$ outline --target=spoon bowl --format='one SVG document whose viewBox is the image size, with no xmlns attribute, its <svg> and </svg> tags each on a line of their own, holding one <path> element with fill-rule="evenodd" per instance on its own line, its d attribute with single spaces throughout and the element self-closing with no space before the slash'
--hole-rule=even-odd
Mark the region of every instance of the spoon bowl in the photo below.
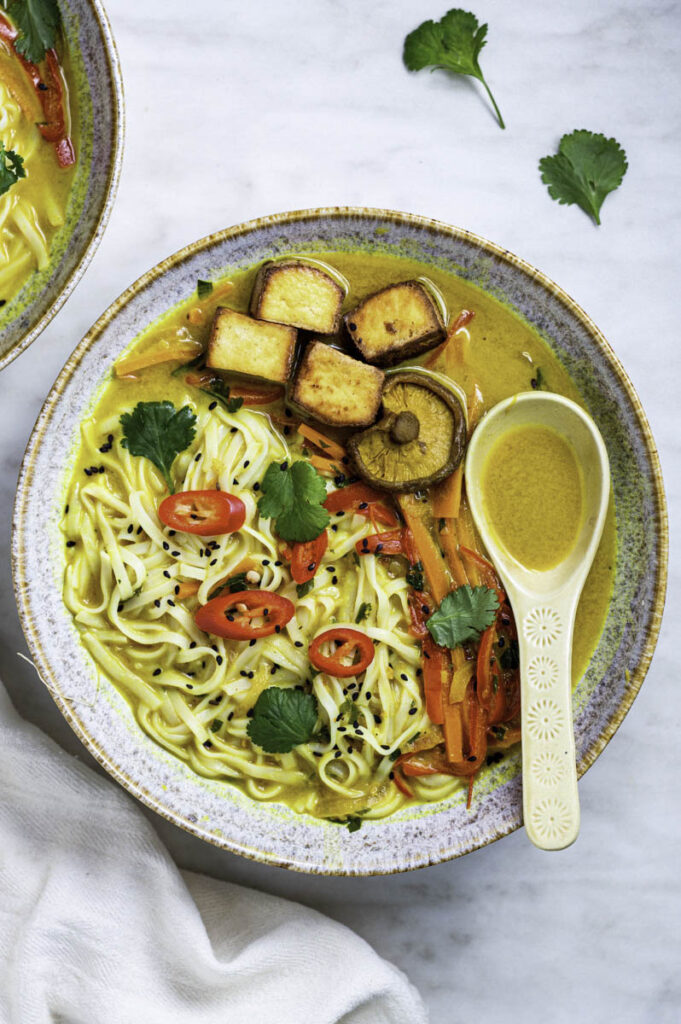
<svg viewBox="0 0 681 1024">
<path fill-rule="evenodd" d="M 525 828 L 533 844 L 543 849 L 563 849 L 576 839 L 579 829 L 579 808 L 571 698 L 571 658 L 575 617 L 579 598 L 602 534 L 610 493 L 610 472 L 605 444 L 593 420 L 578 404 L 550 392 L 527 392 L 499 403 L 479 422 L 468 447 L 465 469 L 469 502 L 477 528 L 507 592 L 517 622 L 521 689 L 523 804 Z M 569 442 L 581 471 L 583 486 L 583 513 L 575 541 L 563 560 L 548 570 L 526 568 L 509 552 L 494 530 L 482 487 L 484 466 L 492 448 L 508 431 L 528 426 L 548 427 Z"/>
</svg>

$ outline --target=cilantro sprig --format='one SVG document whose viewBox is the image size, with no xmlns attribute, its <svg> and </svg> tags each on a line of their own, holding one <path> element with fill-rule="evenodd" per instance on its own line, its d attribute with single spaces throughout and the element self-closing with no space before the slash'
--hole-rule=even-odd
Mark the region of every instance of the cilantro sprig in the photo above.
<svg viewBox="0 0 681 1024">
<path fill-rule="evenodd" d="M 328 525 L 331 516 L 322 505 L 327 496 L 324 480 L 308 462 L 296 461 L 290 465 L 286 462 L 270 464 L 261 483 L 262 496 L 258 503 L 258 510 L 264 518 L 274 518 L 276 522 L 276 532 L 284 540 L 292 542 L 306 542 L 315 539 Z"/>
<path fill-rule="evenodd" d="M 0 139 L 0 196 L 4 195 L 21 178 L 27 176 L 23 166 L 24 161 L 22 157 L 14 151 L 6 149 L 4 144 Z"/>
<path fill-rule="evenodd" d="M 628 168 L 626 153 L 616 140 L 585 130 L 577 130 L 562 137 L 556 154 L 543 157 L 539 163 L 542 180 L 547 186 L 550 196 L 561 204 L 578 205 L 599 225 L 601 207 L 607 195 L 619 187 Z"/>
<path fill-rule="evenodd" d="M 222 404 L 228 413 L 235 413 L 240 409 L 244 401 L 242 397 L 230 398 L 230 387 L 217 376 L 209 382 L 201 386 L 200 390 L 212 397 Z"/>
<path fill-rule="evenodd" d="M 498 597 L 495 591 L 485 586 L 470 587 L 466 585 L 446 595 L 436 612 L 428 619 L 427 626 L 433 639 L 438 645 L 449 648 L 455 648 L 467 642 L 478 640 L 481 634 L 494 622 L 499 605 Z"/>
<path fill-rule="evenodd" d="M 288 753 L 296 746 L 308 742 L 315 734 L 318 714 L 316 697 L 297 689 L 290 689 L 274 686 L 266 689 L 259 696 L 253 709 L 253 715 L 247 727 L 248 735 L 254 743 L 268 753 Z"/>
<path fill-rule="evenodd" d="M 479 25 L 476 15 L 461 9 L 451 9 L 437 22 L 426 20 L 407 36 L 404 43 L 403 60 L 409 71 L 417 71 L 430 66 L 432 70 L 443 69 L 477 79 L 484 87 L 494 108 L 500 127 L 504 129 L 505 125 L 500 111 L 479 65 L 479 55 L 486 42 L 487 24 Z"/>
<path fill-rule="evenodd" d="M 15 50 L 32 63 L 40 63 L 45 57 L 46 50 L 54 47 L 61 22 L 61 17 L 57 0 L 0 0 L 2 7 L 8 12 L 19 32 L 14 44 Z"/>
<path fill-rule="evenodd" d="M 131 413 L 122 413 L 120 420 L 124 435 L 121 444 L 134 456 L 140 456 L 149 459 L 161 472 L 171 494 L 175 491 L 171 473 L 172 465 L 176 456 L 190 445 L 195 435 L 196 416 L 188 405 L 177 410 L 171 402 L 162 402 L 140 402 Z"/>
</svg>

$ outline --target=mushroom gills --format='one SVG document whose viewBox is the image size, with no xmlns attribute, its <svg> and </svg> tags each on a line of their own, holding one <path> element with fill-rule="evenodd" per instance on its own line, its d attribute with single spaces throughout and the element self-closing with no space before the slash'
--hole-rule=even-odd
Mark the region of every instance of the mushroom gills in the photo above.
<svg viewBox="0 0 681 1024">
<path fill-rule="evenodd" d="M 375 425 L 351 438 L 348 444 L 359 474 L 368 481 L 384 489 L 405 492 L 412 492 L 435 484 L 454 472 L 464 454 L 466 438 L 465 413 L 455 394 L 424 373 L 404 371 L 387 376 L 382 398 L 383 416 Z"/>
</svg>

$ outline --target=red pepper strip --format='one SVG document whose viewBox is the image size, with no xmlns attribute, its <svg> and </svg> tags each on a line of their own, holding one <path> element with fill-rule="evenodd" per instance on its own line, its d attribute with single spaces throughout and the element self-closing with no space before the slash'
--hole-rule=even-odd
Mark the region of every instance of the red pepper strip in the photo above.
<svg viewBox="0 0 681 1024">
<path fill-rule="evenodd" d="M 439 646 L 429 636 L 424 639 L 422 648 L 424 657 L 423 664 L 423 679 L 427 714 L 433 724 L 440 725 L 444 723 L 443 701 L 447 699 L 446 689 L 449 681 L 451 664 L 448 652 Z"/>
<path fill-rule="evenodd" d="M 413 799 L 414 795 L 413 793 L 406 784 L 399 770 L 393 770 L 393 779 L 399 791 L 408 798 Z"/>
<path fill-rule="evenodd" d="M 345 678 L 358 675 L 366 670 L 376 656 L 371 638 L 361 631 L 345 627 L 333 627 L 316 636 L 308 648 L 308 658 L 315 668 L 340 678 Z M 322 653 L 322 645 L 335 642 L 341 644 L 329 655 Z M 350 664 L 344 664 L 342 659 L 353 656 L 355 651 L 360 656 Z"/>
<path fill-rule="evenodd" d="M 403 530 L 393 530 L 387 532 L 374 534 L 364 538 L 355 545 L 358 554 L 363 555 L 367 554 L 388 555 L 404 554 L 403 537 Z"/>
<path fill-rule="evenodd" d="M 404 553 L 412 566 L 419 560 L 419 558 L 412 531 L 408 526 L 402 531 L 403 535 L 403 547 Z"/>
<path fill-rule="evenodd" d="M 346 487 L 340 488 L 329 495 L 323 504 L 329 513 L 333 514 L 339 511 L 348 511 L 369 517 L 374 525 L 378 523 L 395 529 L 401 523 L 396 514 L 384 504 L 387 499 L 385 495 L 362 482 L 357 482 Z"/>
<path fill-rule="evenodd" d="M 447 761 L 445 753 L 441 746 L 415 752 L 408 752 L 402 755 L 396 760 L 395 764 L 406 776 L 415 777 L 436 774 L 453 774 Z"/>
<path fill-rule="evenodd" d="M 291 555 L 291 574 L 294 581 L 298 584 L 303 584 L 314 577 L 320 564 L 328 545 L 328 535 L 325 529 L 318 537 L 311 541 L 294 543 Z"/>
<path fill-rule="evenodd" d="M 426 621 L 426 616 L 430 615 L 433 609 L 433 604 L 431 596 L 425 592 L 414 590 L 410 588 L 408 595 L 408 600 L 411 622 L 411 633 L 413 637 L 420 640 L 426 638 L 430 635 L 427 628 Z"/>
<path fill-rule="evenodd" d="M 459 549 L 460 554 L 470 562 L 474 563 L 480 571 L 482 580 L 487 587 L 496 591 L 500 605 L 504 603 L 507 599 L 504 591 L 492 563 L 475 551 L 460 544 Z"/>
<path fill-rule="evenodd" d="M 489 708 L 493 701 L 494 694 L 491 667 L 491 661 L 493 654 L 493 649 L 496 633 L 496 627 L 494 624 L 484 631 L 480 639 L 478 651 L 476 668 L 477 688 L 477 698 L 482 707 Z M 497 682 L 499 687 L 499 673 L 497 673 Z"/>
<path fill-rule="evenodd" d="M 62 71 L 56 51 L 52 48 L 46 51 L 44 75 L 39 66 L 27 60 L 16 50 L 15 43 L 18 33 L 6 19 L 0 15 L 0 37 L 11 46 L 15 55 L 33 84 L 44 113 L 46 124 L 37 125 L 45 141 L 54 143 L 58 162 L 61 167 L 67 167 L 75 163 L 75 153 L 71 141 L 66 134 L 63 81 Z"/>
</svg>

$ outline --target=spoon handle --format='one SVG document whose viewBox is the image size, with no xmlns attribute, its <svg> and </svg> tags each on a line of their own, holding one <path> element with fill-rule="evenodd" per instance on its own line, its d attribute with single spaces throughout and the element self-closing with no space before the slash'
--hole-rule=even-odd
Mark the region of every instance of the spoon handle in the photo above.
<svg viewBox="0 0 681 1024">
<path fill-rule="evenodd" d="M 523 806 L 525 828 L 534 846 L 549 850 L 563 849 L 575 841 L 579 831 L 580 819 L 571 695 L 571 660 L 575 602 L 569 597 L 541 602 L 520 594 L 513 601 L 518 627 L 521 691 Z"/>
</svg>

